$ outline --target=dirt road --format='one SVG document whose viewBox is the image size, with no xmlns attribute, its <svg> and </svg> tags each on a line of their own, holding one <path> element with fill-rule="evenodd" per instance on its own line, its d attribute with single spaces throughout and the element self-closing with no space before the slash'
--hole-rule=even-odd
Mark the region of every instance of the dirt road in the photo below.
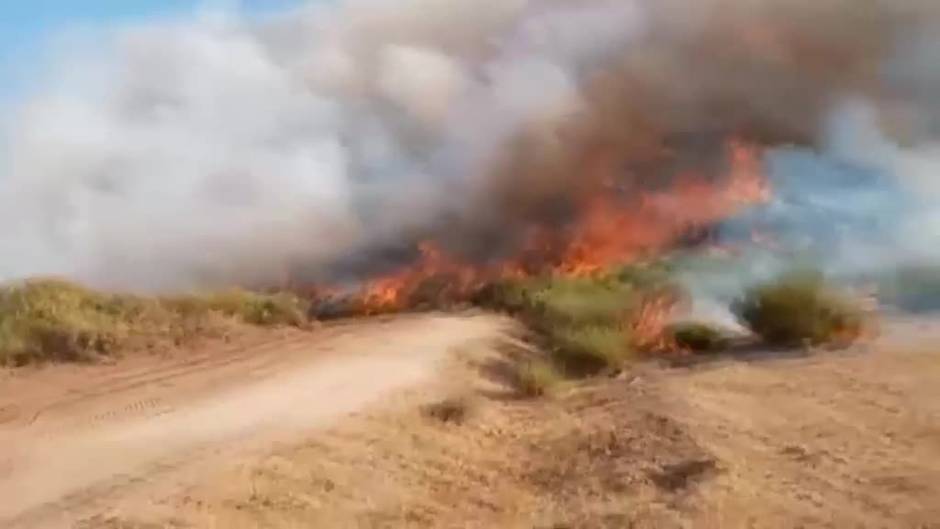
<svg viewBox="0 0 940 529">
<path fill-rule="evenodd" d="M 570 385 L 553 398 L 534 401 L 513 399 L 490 375 L 509 341 L 511 325 L 500 318 L 424 316 L 325 328 L 312 335 L 292 334 L 259 345 L 243 344 L 185 359 L 129 361 L 110 367 L 56 369 L 5 380 L 0 398 L 4 454 L 0 496 L 5 527 L 73 527 L 81 529 L 365 527 L 647 528 L 940 527 L 940 349 L 937 323 L 892 320 L 879 343 L 840 353 L 730 355 L 683 368 L 645 364 L 616 378 Z M 427 416 L 427 405 L 454 394 L 464 399 L 465 420 L 445 422 Z"/>
<path fill-rule="evenodd" d="M 214 459 L 237 457 L 281 439 L 287 439 L 359 409 L 394 392 L 420 383 L 435 373 L 452 348 L 494 333 L 494 318 L 403 317 L 390 321 L 328 327 L 309 334 L 292 332 L 273 340 L 248 342 L 167 359 L 149 358 L 131 359 L 106 367 L 56 367 L 33 372 L 6 373 L 0 393 L 0 525 L 69 525 L 83 512 L 129 488 L 145 486 L 164 475 Z"/>
</svg>

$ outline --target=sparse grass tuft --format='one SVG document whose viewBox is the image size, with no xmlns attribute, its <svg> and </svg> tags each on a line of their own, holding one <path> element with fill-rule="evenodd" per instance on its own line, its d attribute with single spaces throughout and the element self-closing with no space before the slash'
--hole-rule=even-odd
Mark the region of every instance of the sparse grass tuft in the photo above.
<svg viewBox="0 0 940 529">
<path fill-rule="evenodd" d="M 729 337 L 719 329 L 707 324 L 696 322 L 682 322 L 670 326 L 667 331 L 673 343 L 681 350 L 699 354 L 719 352 L 729 346 Z"/>
<path fill-rule="evenodd" d="M 527 360 L 517 364 L 514 376 L 514 383 L 517 390 L 522 396 L 532 398 L 541 397 L 550 394 L 561 381 L 561 376 L 551 363 L 543 360 Z"/>
<path fill-rule="evenodd" d="M 112 355 L 124 349 L 164 344 L 176 344 L 189 339 L 221 333 L 233 323 L 269 326 L 280 325 L 301 326 L 305 320 L 305 303 L 298 298 L 286 294 L 266 295 L 234 290 L 219 294 L 196 295 L 161 298 L 97 292 L 62 280 L 30 280 L 0 287 L 0 364 L 18 366 L 38 362 L 60 362 L 89 361 L 102 356 Z"/>
<path fill-rule="evenodd" d="M 443 423 L 454 423 L 459 424 L 464 422 L 470 414 L 472 405 L 467 397 L 451 397 L 425 406 L 422 410 L 423 414 L 428 417 Z"/>
<path fill-rule="evenodd" d="M 770 345 L 781 346 L 821 345 L 834 346 L 846 345 L 858 339 L 863 332 L 864 322 L 863 314 L 848 298 L 825 283 L 821 274 L 801 272 L 788 275 L 776 281 L 753 288 L 734 304 L 733 309 L 739 319 Z"/>
</svg>

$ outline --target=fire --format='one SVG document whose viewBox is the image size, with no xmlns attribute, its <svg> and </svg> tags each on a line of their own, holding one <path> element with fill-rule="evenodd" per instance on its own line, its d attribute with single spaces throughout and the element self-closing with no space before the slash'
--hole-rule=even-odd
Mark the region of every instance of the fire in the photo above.
<svg viewBox="0 0 940 529">
<path fill-rule="evenodd" d="M 600 182 L 587 192 L 581 201 L 580 212 L 572 222 L 561 228 L 533 227 L 529 240 L 518 255 L 495 264 L 476 264 L 464 262 L 447 254 L 433 240 L 419 244 L 420 257 L 410 266 L 392 274 L 367 282 L 358 297 L 362 313 L 371 314 L 408 308 L 418 298 L 429 296 L 451 300 L 466 300 L 481 286 L 492 280 L 540 274 L 579 276 L 594 274 L 619 264 L 629 263 L 648 255 L 667 250 L 691 231 L 712 225 L 749 206 L 769 200 L 771 191 L 762 171 L 760 150 L 744 141 L 732 140 L 726 145 L 727 171 L 716 179 L 693 173 L 680 174 L 668 187 L 654 191 L 638 191 L 635 186 L 618 187 L 616 178 L 610 177 L 616 164 L 600 155 L 586 172 L 588 181 Z M 657 335 L 654 330 L 675 302 L 665 298 L 650 303 L 644 310 L 640 332 Z"/>
<path fill-rule="evenodd" d="M 650 352 L 671 352 L 679 350 L 671 336 L 665 331 L 673 316 L 680 304 L 680 300 L 671 291 L 651 296 L 642 302 L 635 316 L 630 324 L 632 336 L 636 347 L 643 351 Z"/>
<path fill-rule="evenodd" d="M 582 275 L 594 273 L 619 263 L 629 262 L 652 252 L 664 250 L 684 234 L 696 228 L 712 224 L 730 216 L 742 208 L 769 200 L 770 190 L 762 171 L 759 153 L 752 147 L 736 139 L 728 144 L 730 169 L 723 181 L 710 182 L 702 176 L 694 174 L 682 174 L 669 189 L 651 193 L 642 193 L 624 200 L 609 193 L 600 193 L 590 198 L 585 209 L 585 213 L 574 229 L 570 242 L 556 271 L 563 274 Z"/>
</svg>

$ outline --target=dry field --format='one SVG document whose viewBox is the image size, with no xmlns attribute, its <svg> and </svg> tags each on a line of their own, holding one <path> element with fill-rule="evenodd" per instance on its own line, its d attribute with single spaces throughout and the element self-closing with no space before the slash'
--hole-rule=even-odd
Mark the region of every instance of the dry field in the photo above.
<svg viewBox="0 0 940 529">
<path fill-rule="evenodd" d="M 240 343 L 184 357 L 127 360 L 111 366 L 49 368 L 6 375 L 0 388 L 0 523 L 3 527 L 154 528 L 461 527 L 549 528 L 794 527 L 940 527 L 940 353 L 934 348 L 940 329 L 932 323 L 891 320 L 880 342 L 848 352 L 799 355 L 748 354 L 679 367 L 647 364 L 613 378 L 561 386 L 550 398 L 520 399 L 502 383 L 500 364 L 507 349 L 523 348 L 512 322 L 485 315 L 414 316 L 331 326 L 309 334 L 294 330 L 274 340 Z"/>
</svg>

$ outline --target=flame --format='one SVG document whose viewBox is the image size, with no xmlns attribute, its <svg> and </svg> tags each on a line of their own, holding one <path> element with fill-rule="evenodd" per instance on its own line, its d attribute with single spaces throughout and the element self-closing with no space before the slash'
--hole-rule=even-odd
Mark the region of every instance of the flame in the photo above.
<svg viewBox="0 0 940 529">
<path fill-rule="evenodd" d="M 632 337 L 634 346 L 643 351 L 652 353 L 677 351 L 679 347 L 674 341 L 670 333 L 666 332 L 667 327 L 672 320 L 672 316 L 680 306 L 680 299 L 672 292 L 665 292 L 650 296 L 643 300 L 630 323 Z"/>
<path fill-rule="evenodd" d="M 709 225 L 732 215 L 744 207 L 767 201 L 771 195 L 770 188 L 763 174 L 758 150 L 742 142 L 734 139 L 728 145 L 730 169 L 723 181 L 714 183 L 703 177 L 692 173 L 680 175 L 672 187 L 663 191 L 641 194 L 632 200 L 614 199 L 610 193 L 597 194 L 591 198 L 556 271 L 569 275 L 591 274 L 616 264 L 633 261 L 646 254 L 665 249 L 684 234 L 697 227 Z"/>
<path fill-rule="evenodd" d="M 569 276 L 591 275 L 617 265 L 633 262 L 645 256 L 667 250 L 690 231 L 711 225 L 737 213 L 743 208 L 768 201 L 771 190 L 762 170 L 761 153 L 757 147 L 740 140 L 730 140 L 726 147 L 728 170 L 719 178 L 710 178 L 691 172 L 679 175 L 667 188 L 649 192 L 640 192 L 628 185 L 618 186 L 617 179 L 611 177 L 616 163 L 602 152 L 597 153 L 585 171 L 586 181 L 599 183 L 585 192 L 578 216 L 567 226 L 555 229 L 535 225 L 520 254 L 499 263 L 483 265 L 467 263 L 448 255 L 433 241 L 422 242 L 418 247 L 420 257 L 411 266 L 366 283 L 358 297 L 362 313 L 371 314 L 406 309 L 433 280 L 438 280 L 430 295 L 455 301 L 466 300 L 481 286 L 492 280 L 542 274 Z M 636 331 L 639 336 L 662 337 L 662 326 L 677 301 L 666 296 L 644 304 Z"/>
</svg>

